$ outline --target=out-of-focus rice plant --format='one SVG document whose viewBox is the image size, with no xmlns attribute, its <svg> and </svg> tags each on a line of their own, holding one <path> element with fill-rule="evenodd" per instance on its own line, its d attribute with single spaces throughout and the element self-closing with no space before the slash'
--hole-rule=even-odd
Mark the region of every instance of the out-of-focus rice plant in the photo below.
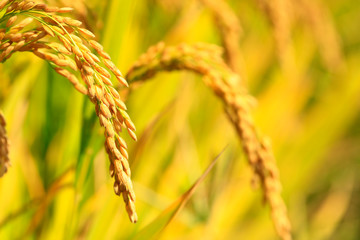
<svg viewBox="0 0 360 240">
<path fill-rule="evenodd" d="M 228 120 L 221 103 L 195 74 L 184 72 L 159 73 L 152 81 L 131 85 L 129 91 L 116 85 L 126 100 L 128 111 L 137 127 L 138 141 L 133 142 L 126 136 L 139 221 L 134 225 L 128 220 L 123 201 L 113 193 L 113 182 L 108 173 L 109 161 L 103 146 L 104 137 L 91 102 L 55 73 L 51 66 L 30 54 L 21 52 L 15 54 L 0 66 L 0 107 L 6 119 L 11 166 L 0 180 L 0 239 L 278 239 L 267 205 L 263 204 L 259 183 L 253 176 L 234 128 Z M 282 195 L 287 206 L 294 239 L 360 239 L 360 196 L 359 192 L 360 146 L 359 109 L 360 79 L 360 6 L 355 0 L 333 1 L 289 0 L 225 1 L 226 12 L 209 0 L 158 0 L 64 1 L 45 1 L 52 5 L 73 7 L 75 16 L 94 32 L 119 69 L 125 73 L 147 48 L 161 41 L 167 45 L 190 44 L 202 42 L 220 45 L 228 49 L 237 41 L 236 50 L 226 52 L 225 59 L 236 63 L 233 69 L 243 77 L 241 82 L 257 100 L 252 112 L 259 135 L 267 135 L 271 140 L 282 183 Z M 208 173 L 203 173 L 214 159 L 218 160 Z"/>
</svg>

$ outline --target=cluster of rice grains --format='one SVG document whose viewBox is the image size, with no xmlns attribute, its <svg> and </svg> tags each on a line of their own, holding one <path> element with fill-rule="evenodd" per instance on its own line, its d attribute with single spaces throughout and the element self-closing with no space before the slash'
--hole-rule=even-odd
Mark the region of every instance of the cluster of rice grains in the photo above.
<svg viewBox="0 0 360 240">
<path fill-rule="evenodd" d="M 2 113 L 0 111 L 0 177 L 4 175 L 6 173 L 9 166 L 10 165 L 8 153 L 8 139 L 7 139 L 5 127 L 6 125 L 5 119 Z"/>
<path fill-rule="evenodd" d="M 224 107 L 242 142 L 244 151 L 253 170 L 262 187 L 264 198 L 271 208 L 272 218 L 277 232 L 282 239 L 291 239 L 291 227 L 288 219 L 286 207 L 281 196 L 281 185 L 277 168 L 269 142 L 266 138 L 259 137 L 256 131 L 251 114 L 252 100 L 251 96 L 246 93 L 244 87 L 239 88 L 237 84 L 239 77 L 222 61 L 222 48 L 212 45 L 203 44 L 189 45 L 181 45 L 174 47 L 165 47 L 163 43 L 159 44 L 150 48 L 147 53 L 143 54 L 140 58 L 129 71 L 126 77 L 130 82 L 144 80 L 151 78 L 157 73 L 161 71 L 188 70 L 203 75 L 205 82 L 224 103 Z"/>
<path fill-rule="evenodd" d="M 15 51 L 25 51 L 30 52 L 50 63 L 57 73 L 68 79 L 78 91 L 88 96 L 96 107 L 96 113 L 99 118 L 101 126 L 105 127 L 105 147 L 110 159 L 110 174 L 115 178 L 114 190 L 117 195 L 122 194 L 130 220 L 136 223 L 137 217 L 135 210 L 135 196 L 130 177 L 131 176 L 128 161 L 127 145 L 119 134 L 124 127 L 131 137 L 136 141 L 135 127 L 126 111 L 126 107 L 119 94 L 112 85 L 110 71 L 117 78 L 122 85 L 129 86 L 121 73 L 112 62 L 109 55 L 104 51 L 102 46 L 94 40 L 94 34 L 82 27 L 82 22 L 57 14 L 70 12 L 72 8 L 64 8 L 50 7 L 44 4 L 37 4 L 31 1 L 16 1 L 6 0 L 0 2 L 1 19 L 2 27 L 0 31 L 0 61 L 3 62 L 11 56 Z M 82 85 L 78 80 L 80 75 L 86 85 Z M 94 49 L 99 56 L 94 55 L 90 49 Z M 4 133 L 2 125 L 0 134 Z M 6 151 L 1 148 L 1 152 Z M 105 68 L 100 65 L 104 64 Z"/>
</svg>

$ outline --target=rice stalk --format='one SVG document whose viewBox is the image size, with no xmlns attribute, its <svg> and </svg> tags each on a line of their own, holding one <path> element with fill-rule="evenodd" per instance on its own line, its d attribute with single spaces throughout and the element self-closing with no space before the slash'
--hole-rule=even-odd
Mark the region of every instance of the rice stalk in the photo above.
<svg viewBox="0 0 360 240">
<path fill-rule="evenodd" d="M 274 36 L 276 47 L 276 51 L 281 64 L 288 75 L 293 76 L 298 74 L 292 72 L 296 71 L 295 70 L 295 60 L 291 38 L 292 21 L 291 12 L 292 11 L 291 4 L 289 0 L 257 0 L 258 3 L 264 11 L 271 24 L 273 28 Z"/>
<path fill-rule="evenodd" d="M 344 58 L 343 53 L 341 47 L 341 43 L 339 35 L 332 20 L 329 12 L 326 8 L 321 2 L 317 1 L 300 0 L 292 4 L 296 4 L 300 7 L 297 8 L 300 19 L 310 28 L 314 35 L 317 43 L 319 47 L 320 53 L 322 57 L 326 67 L 331 71 L 337 70 L 344 66 Z"/>
<path fill-rule="evenodd" d="M 229 5 L 223 0 L 200 0 L 211 12 L 214 18 L 214 21 L 218 29 L 224 49 L 224 53 L 226 62 L 232 70 L 242 76 L 243 80 L 246 75 L 245 73 L 245 69 L 239 44 L 242 30 L 239 19 Z"/>
<path fill-rule="evenodd" d="M 8 139 L 6 134 L 6 130 L 5 128 L 6 124 L 5 119 L 1 111 L 0 114 L 0 177 L 1 177 L 6 173 L 9 166 L 10 166 L 9 155 L 8 157 L 9 152 Z"/>
<path fill-rule="evenodd" d="M 136 141 L 135 126 L 126 111 L 126 107 L 118 92 L 113 86 L 110 72 L 123 86 L 129 86 L 120 71 L 111 60 L 110 56 L 104 51 L 102 46 L 94 40 L 94 33 L 82 27 L 82 22 L 68 17 L 64 17 L 58 14 L 71 12 L 72 8 L 66 8 L 50 7 L 45 4 L 26 1 L 5 0 L 0 2 L 0 10 L 6 10 L 4 15 L 0 20 L 0 24 L 5 22 L 6 26 L 0 29 L 0 61 L 4 62 L 16 52 L 30 52 L 49 63 L 57 73 L 68 79 L 79 92 L 88 96 L 91 101 L 95 106 L 96 113 L 100 121 L 100 125 L 105 128 L 105 147 L 110 159 L 110 174 L 114 179 L 114 190 L 117 195 L 122 194 L 130 220 L 136 223 L 137 217 L 135 210 L 135 196 L 132 185 L 131 176 L 128 160 L 127 146 L 120 133 L 125 127 L 131 137 Z M 79 81 L 80 76 L 85 85 Z M 95 51 L 99 56 L 94 55 Z M 17 23 L 21 18 L 21 22 Z"/>
<path fill-rule="evenodd" d="M 183 44 L 175 47 L 166 47 L 162 42 L 149 48 L 130 69 L 126 76 L 130 83 L 137 81 L 143 81 L 151 78 L 159 72 L 166 71 L 187 70 L 202 75 L 205 83 L 223 101 L 225 110 L 230 120 L 234 126 L 242 143 L 243 149 L 254 172 L 255 177 L 259 180 L 262 188 L 264 199 L 269 205 L 271 209 L 272 218 L 278 235 L 283 239 L 291 239 L 291 226 L 287 214 L 287 210 L 281 195 L 281 185 L 279 177 L 279 172 L 275 162 L 271 147 L 267 138 L 259 136 L 256 130 L 251 113 L 252 104 L 254 100 L 246 91 L 244 87 L 239 88 L 237 84 L 239 76 L 235 73 L 223 62 L 222 56 L 222 49 L 217 46 L 206 44 L 187 45 Z"/>
</svg>

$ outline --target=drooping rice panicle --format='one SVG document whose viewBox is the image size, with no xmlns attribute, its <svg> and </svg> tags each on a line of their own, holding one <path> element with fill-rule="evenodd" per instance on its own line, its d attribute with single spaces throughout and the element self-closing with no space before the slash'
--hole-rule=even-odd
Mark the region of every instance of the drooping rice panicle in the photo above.
<svg viewBox="0 0 360 240">
<path fill-rule="evenodd" d="M 164 43 L 160 43 L 155 46 L 149 48 L 130 69 L 126 76 L 130 83 L 137 81 L 150 79 L 160 71 L 165 71 L 188 70 L 200 74 L 204 76 L 204 81 L 223 102 L 227 115 L 234 126 L 241 140 L 244 151 L 257 179 L 259 179 L 263 192 L 265 201 L 268 203 L 271 209 L 272 218 L 277 232 L 282 239 L 291 239 L 291 226 L 287 214 L 287 210 L 281 195 L 281 185 L 278 170 L 268 139 L 258 135 L 250 112 L 253 104 L 253 98 L 246 91 L 243 86 L 241 89 L 237 84 L 239 76 L 230 69 L 223 61 L 221 56 L 222 52 L 221 48 L 213 45 L 204 44 L 188 45 L 183 44 L 175 47 L 165 47 Z"/>
<path fill-rule="evenodd" d="M 128 155 L 125 142 L 120 135 L 121 128 L 126 128 L 131 137 L 136 141 L 135 126 L 126 111 L 126 106 L 111 81 L 111 72 L 122 85 L 129 86 L 119 70 L 111 60 L 110 56 L 104 51 L 102 46 L 94 40 L 95 35 L 84 27 L 80 21 L 67 17 L 61 16 L 60 13 L 69 13 L 72 9 L 67 7 L 63 8 L 53 7 L 31 1 L 8 1 L 0 1 L 0 9 L 6 9 L 6 14 L 2 17 L 4 26 L 0 31 L 0 62 L 4 62 L 16 52 L 29 52 L 50 63 L 56 72 L 70 81 L 79 92 L 88 96 L 95 106 L 96 113 L 99 118 L 101 126 L 105 128 L 105 147 L 110 159 L 110 173 L 115 179 L 114 190 L 117 195 L 122 194 L 130 220 L 136 223 L 137 217 L 135 210 L 135 196 L 132 185 L 130 168 L 128 162 Z M 99 57 L 93 53 L 98 52 Z"/>
</svg>

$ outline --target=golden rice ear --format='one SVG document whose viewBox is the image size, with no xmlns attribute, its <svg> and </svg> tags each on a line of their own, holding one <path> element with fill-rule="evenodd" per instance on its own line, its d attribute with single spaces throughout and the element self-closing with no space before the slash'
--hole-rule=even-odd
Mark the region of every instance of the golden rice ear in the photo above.
<svg viewBox="0 0 360 240">
<path fill-rule="evenodd" d="M 142 55 L 139 59 L 130 69 L 126 77 L 131 82 L 149 79 L 161 71 L 167 71 L 188 70 L 200 74 L 204 76 L 204 81 L 223 102 L 227 115 L 235 128 L 242 143 L 243 150 L 246 155 L 256 177 L 260 182 L 265 200 L 269 205 L 271 209 L 273 221 L 278 234 L 283 239 L 291 239 L 291 226 L 288 219 L 286 207 L 281 196 L 281 185 L 277 168 L 271 147 L 266 139 L 259 136 L 256 130 L 251 113 L 253 98 L 247 92 L 244 86 L 237 86 L 239 76 L 230 69 L 223 61 L 221 55 L 222 51 L 216 46 L 205 44 L 188 45 L 184 44 L 173 47 L 165 47 L 162 43 L 150 48 L 148 52 Z"/>
<path fill-rule="evenodd" d="M 120 136 L 121 127 L 127 128 L 130 136 L 136 141 L 135 126 L 126 111 L 126 107 L 119 94 L 113 86 L 111 78 L 115 77 L 124 87 L 129 85 L 120 71 L 111 60 L 109 55 L 104 51 L 102 46 L 93 39 L 95 35 L 83 27 L 81 22 L 68 17 L 58 15 L 73 10 L 66 8 L 49 7 L 45 4 L 37 4 L 26 1 L 0 1 L 0 10 L 7 8 L 3 18 L 8 18 L 5 29 L 0 31 L 0 61 L 4 61 L 17 51 L 27 51 L 50 63 L 58 74 L 69 80 L 76 90 L 88 96 L 95 106 L 96 113 L 104 130 L 106 138 L 105 145 L 112 166 L 110 175 L 114 177 L 117 195 L 122 194 L 130 220 L 135 223 L 137 219 L 135 208 L 135 197 L 131 180 L 131 172 L 127 161 L 129 157 L 123 140 Z M 5 133 L 5 121 L 1 117 L 2 123 L 0 130 L 1 143 L 0 150 L 0 174 L 5 173 L 9 164 L 7 154 L 7 139 Z M 23 17 L 24 10 L 26 13 L 26 19 L 17 24 L 15 23 Z M 34 28 L 24 31 L 24 27 L 32 24 Z M 93 49 L 98 53 L 99 57 L 93 54 Z M 26 11 L 30 9 L 35 9 L 38 11 Z"/>
<path fill-rule="evenodd" d="M 1 111 L 0 114 L 0 177 L 1 177 L 7 172 L 8 168 L 10 165 L 9 157 L 8 140 L 6 133 L 6 129 L 5 128 L 6 124 L 5 119 Z"/>
</svg>

